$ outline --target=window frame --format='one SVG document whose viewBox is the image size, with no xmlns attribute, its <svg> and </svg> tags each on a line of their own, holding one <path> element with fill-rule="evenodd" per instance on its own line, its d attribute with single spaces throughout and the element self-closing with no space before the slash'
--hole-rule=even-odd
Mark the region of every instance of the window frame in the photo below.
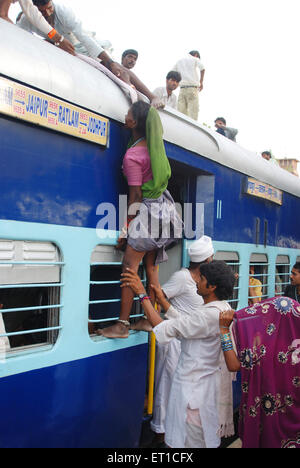
<svg viewBox="0 0 300 468">
<path fill-rule="evenodd" d="M 238 273 L 237 283 L 234 287 L 234 291 L 232 299 L 226 301 L 231 305 L 233 309 L 237 310 L 239 309 L 241 285 L 240 278 L 241 280 L 240 271 L 242 265 L 240 257 L 239 252 L 233 251 L 220 250 L 215 252 L 214 256 L 214 260 L 220 260 L 225 262 L 231 267 L 235 274 Z M 238 267 L 236 272 L 234 267 Z"/>
<path fill-rule="evenodd" d="M 0 239 L 0 243 L 11 243 L 15 248 L 15 253 L 9 256 L 4 248 L 0 253 L 0 268 L 3 268 L 1 276 L 5 278 L 5 269 L 14 274 L 8 275 L 8 282 L 6 284 L 2 278 L 0 280 L 0 296 L 2 291 L 15 290 L 20 292 L 23 289 L 35 289 L 39 290 L 47 289 L 48 297 L 48 301 L 47 305 L 39 305 L 33 306 L 4 308 L 0 310 L 3 321 L 4 329 L 4 333 L 0 332 L 0 341 L 4 342 L 6 337 L 10 345 L 5 347 L 5 358 L 12 358 L 21 354 L 29 354 L 47 349 L 52 349 L 57 343 L 61 329 L 61 309 L 63 308 L 62 297 L 62 288 L 64 284 L 62 280 L 64 263 L 60 249 L 54 241 L 29 240 Z M 7 332 L 5 324 L 4 315 L 12 313 L 24 313 L 32 311 L 48 311 L 47 318 L 47 327 L 39 328 L 34 328 L 17 331 Z M 41 333 L 47 333 L 47 337 L 46 341 L 18 346 L 12 346 L 10 338 L 28 335 L 35 335 Z M 50 277 L 58 276 L 58 282 L 54 280 L 50 280 L 47 282 L 34 282 L 33 276 L 39 276 L 39 266 L 41 273 L 44 268 L 43 274 L 47 270 L 46 274 L 49 280 L 49 272 L 51 272 Z M 35 256 L 43 256 L 43 252 L 46 259 L 47 246 L 52 246 L 55 257 L 55 261 L 34 259 Z M 26 259 L 26 251 L 29 246 L 39 246 L 45 246 L 46 250 L 32 250 L 31 258 Z M 13 277 L 18 278 L 13 284 Z M 51 300 L 57 299 L 57 301 L 51 302 Z M 24 259 L 20 260 L 23 254 Z M 23 277 L 24 282 L 20 282 Z M 41 274 L 41 277 L 46 276 Z"/>
<path fill-rule="evenodd" d="M 270 267 L 269 258 L 267 254 L 263 253 L 253 252 L 250 256 L 249 262 L 248 287 L 248 303 L 250 299 L 256 299 L 261 297 L 261 302 L 269 297 L 270 284 L 269 280 L 270 274 Z M 249 296 L 250 270 L 251 266 L 257 267 L 258 266 L 264 268 L 263 273 L 261 273 L 252 275 L 253 278 L 264 278 L 261 285 L 262 289 L 262 296 Z M 263 259 L 267 259 L 264 263 Z M 265 278 L 267 278 L 267 282 L 265 282 Z M 267 270 L 264 269 L 267 268 Z"/>
<path fill-rule="evenodd" d="M 121 280 L 103 281 L 91 280 L 92 270 L 93 267 L 120 267 L 120 276 L 122 272 L 122 266 L 123 254 L 116 251 L 114 246 L 102 244 L 98 244 L 93 250 L 91 257 L 89 285 L 88 318 L 88 325 L 106 324 L 107 323 L 119 320 L 119 315 L 116 317 L 111 317 L 103 319 L 90 319 L 91 306 L 105 304 L 121 304 L 121 288 L 120 291 L 120 298 L 114 299 L 108 299 L 100 298 L 102 299 L 91 300 L 91 286 L 107 286 L 111 285 L 116 286 L 121 286 Z M 131 313 L 129 319 L 138 319 L 144 316 L 143 310 L 139 303 L 139 298 L 135 296 L 134 303 L 140 308 L 140 313 Z M 146 274 L 144 268 L 143 271 L 142 283 L 146 285 Z M 94 342 L 97 335 L 94 333 L 89 332 L 90 337 Z M 101 251 L 101 247 L 103 250 L 103 261 L 98 261 L 102 258 Z M 99 252 L 96 251 L 98 247 Z"/>
<path fill-rule="evenodd" d="M 289 276 L 290 278 L 291 263 L 291 259 L 289 255 L 282 255 L 278 254 L 276 258 L 275 267 L 275 296 L 282 296 L 284 293 L 286 288 L 290 283 Z M 287 271 L 286 271 L 282 273 L 277 272 L 277 267 L 287 267 Z M 284 282 L 277 283 L 277 276 L 281 278 L 282 277 L 286 279 L 287 276 L 288 280 Z M 276 292 L 276 289 L 279 284 L 281 287 L 281 292 Z M 287 259 L 287 262 L 284 262 L 284 259 Z M 280 263 L 277 262 L 280 261 Z"/>
</svg>

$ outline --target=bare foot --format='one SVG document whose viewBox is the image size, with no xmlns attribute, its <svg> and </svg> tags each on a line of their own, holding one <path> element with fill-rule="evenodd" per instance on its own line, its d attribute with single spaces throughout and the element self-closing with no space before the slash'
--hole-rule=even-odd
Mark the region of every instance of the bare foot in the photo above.
<svg viewBox="0 0 300 468">
<path fill-rule="evenodd" d="M 148 320 L 144 318 L 143 318 L 136 322 L 136 323 L 131 325 L 130 327 L 132 330 L 139 331 L 143 331 L 150 332 L 152 331 L 152 327 Z"/>
<path fill-rule="evenodd" d="M 99 329 L 96 331 L 97 335 L 102 336 L 108 338 L 120 338 L 124 339 L 128 338 L 129 334 L 129 327 L 123 324 L 124 323 L 117 322 L 116 324 L 112 325 L 112 326 L 101 330 Z"/>
</svg>

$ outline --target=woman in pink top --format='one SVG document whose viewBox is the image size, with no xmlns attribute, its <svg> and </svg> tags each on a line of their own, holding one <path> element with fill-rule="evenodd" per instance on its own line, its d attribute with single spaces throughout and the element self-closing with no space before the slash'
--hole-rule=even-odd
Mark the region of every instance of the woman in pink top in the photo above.
<svg viewBox="0 0 300 468">
<path fill-rule="evenodd" d="M 167 189 L 169 179 L 171 175 L 171 170 L 165 151 L 162 135 L 162 127 L 158 112 L 146 102 L 139 101 L 131 107 L 125 119 L 126 127 L 132 130 L 133 143 L 126 153 L 123 162 L 123 172 L 127 180 L 129 189 L 127 222 L 118 241 L 117 249 L 125 251 L 123 263 L 123 272 L 130 268 L 137 272 L 140 264 L 143 259 L 149 284 L 159 285 L 158 264 L 167 260 L 166 247 L 182 236 L 182 221 L 176 211 L 175 203 Z M 112 326 L 96 332 L 101 335 L 108 338 L 127 338 L 129 334 L 129 319 L 134 297 L 131 288 L 123 287 L 122 292 L 120 319 Z M 151 331 L 151 327 L 148 321 L 144 318 L 130 327 L 136 330 Z M 155 304 L 155 294 L 153 290 L 148 293 L 153 304 Z M 144 297 L 139 297 L 143 303 Z"/>
</svg>

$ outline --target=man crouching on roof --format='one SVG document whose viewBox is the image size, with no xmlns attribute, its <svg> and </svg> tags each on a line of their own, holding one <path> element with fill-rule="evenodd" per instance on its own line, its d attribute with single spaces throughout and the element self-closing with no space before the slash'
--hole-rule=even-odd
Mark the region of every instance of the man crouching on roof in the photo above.
<svg viewBox="0 0 300 468">
<path fill-rule="evenodd" d="M 155 107 L 160 107 L 160 101 L 141 81 L 132 71 L 127 69 L 120 64 L 111 59 L 111 58 L 103 47 L 103 42 L 99 41 L 91 36 L 83 30 L 81 21 L 76 16 L 70 7 L 48 0 L 32 0 L 34 4 L 53 29 L 53 30 L 61 35 L 62 41 L 66 37 L 73 45 L 76 53 L 86 55 L 96 60 L 100 60 L 102 64 L 121 80 L 130 85 L 132 85 L 140 92 L 146 96 Z M 23 29 L 41 35 L 41 31 L 34 26 L 24 14 L 21 18 L 17 25 Z M 46 39 L 50 38 L 42 32 L 42 36 Z M 60 41 L 55 44 L 60 46 Z"/>
<path fill-rule="evenodd" d="M 226 301 L 233 293 L 235 278 L 233 271 L 224 261 L 214 261 L 200 266 L 200 278 L 197 283 L 198 294 L 203 297 L 204 304 L 188 316 L 181 315 L 167 300 L 161 288 L 151 285 L 155 292 L 157 301 L 167 312 L 166 316 L 169 320 L 163 320 L 154 308 L 149 300 L 145 299 L 142 304 L 145 313 L 152 326 L 158 342 L 162 344 L 167 344 L 174 338 L 181 338 L 181 352 L 172 383 L 166 418 L 166 426 L 165 441 L 168 446 L 174 448 L 217 448 L 220 444 L 218 411 L 219 383 L 219 367 L 221 352 L 220 327 L 219 321 L 226 310 L 230 313 L 231 308 Z M 122 287 L 131 287 L 136 294 L 145 294 L 145 289 L 138 275 L 129 269 L 122 276 Z"/>
</svg>

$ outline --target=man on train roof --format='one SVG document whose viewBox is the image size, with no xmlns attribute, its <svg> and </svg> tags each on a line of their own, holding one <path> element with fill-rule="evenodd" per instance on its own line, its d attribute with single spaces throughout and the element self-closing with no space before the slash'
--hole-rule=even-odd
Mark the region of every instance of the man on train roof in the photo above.
<svg viewBox="0 0 300 468">
<path fill-rule="evenodd" d="M 156 88 L 153 92 L 155 95 L 161 98 L 165 105 L 167 105 L 175 109 L 177 109 L 177 98 L 174 92 L 178 87 L 181 81 L 181 75 L 179 72 L 175 71 L 171 71 L 167 74 L 166 79 L 166 86 Z"/>
<path fill-rule="evenodd" d="M 236 142 L 236 137 L 238 133 L 238 130 L 234 128 L 230 127 L 228 127 L 226 121 L 224 117 L 217 117 L 215 121 L 215 126 L 217 129 L 216 131 L 232 141 Z"/>
<path fill-rule="evenodd" d="M 102 43 L 83 30 L 81 22 L 70 7 L 48 0 L 33 0 L 33 3 L 38 9 L 46 20 L 52 27 L 55 31 L 59 33 L 64 40 L 65 36 L 73 45 L 76 53 L 88 56 L 97 61 L 99 59 L 103 65 L 121 80 L 134 87 L 148 98 L 152 104 L 157 107 L 161 107 L 159 100 L 139 79 L 131 70 L 125 68 L 120 64 L 111 59 L 111 58 L 104 48 Z M 40 35 L 41 31 L 33 26 L 23 14 L 18 24 L 23 29 Z M 49 39 L 46 34 L 41 34 L 45 39 Z"/>
<path fill-rule="evenodd" d="M 135 67 L 138 57 L 138 52 L 134 49 L 128 49 L 124 51 L 122 55 L 122 64 L 125 68 L 130 70 Z"/>
<path fill-rule="evenodd" d="M 9 10 L 12 3 L 16 3 L 18 2 L 22 10 L 22 11 L 17 18 L 17 22 L 22 18 L 20 17 L 25 16 L 29 22 L 31 24 L 41 33 L 48 37 L 48 40 L 51 40 L 54 44 L 58 44 L 60 48 L 73 55 L 75 54 L 74 48 L 71 42 L 67 39 L 61 36 L 46 20 L 38 9 L 33 3 L 32 0 L 0 0 L 0 18 L 1 18 L 9 22 L 12 22 L 9 17 Z"/>
</svg>

